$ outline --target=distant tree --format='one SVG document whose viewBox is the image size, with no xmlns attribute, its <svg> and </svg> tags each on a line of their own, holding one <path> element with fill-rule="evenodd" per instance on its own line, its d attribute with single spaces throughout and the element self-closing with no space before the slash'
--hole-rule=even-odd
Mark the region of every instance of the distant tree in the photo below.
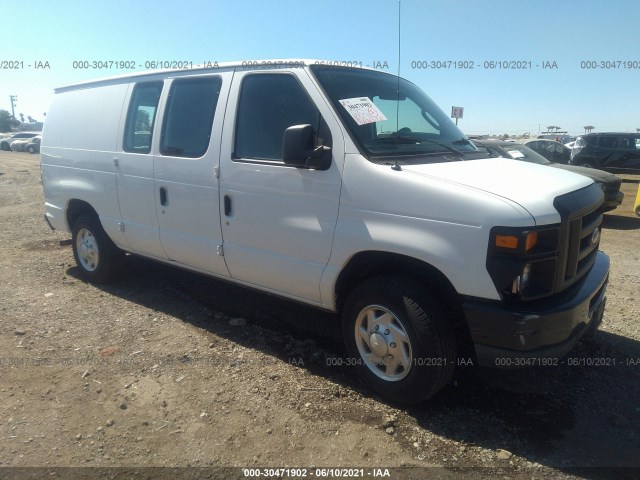
<svg viewBox="0 0 640 480">
<path fill-rule="evenodd" d="M 136 120 L 135 131 L 142 131 L 149 132 L 151 128 L 150 122 L 151 124 L 150 116 L 148 112 L 144 110 L 139 110 Z"/>
<path fill-rule="evenodd" d="M 25 114 L 21 113 L 19 114 L 21 123 L 24 123 L 24 115 Z"/>
<path fill-rule="evenodd" d="M 31 116 L 27 116 L 27 119 L 29 123 L 34 123 L 35 121 Z"/>
<path fill-rule="evenodd" d="M 503 134 L 501 138 L 504 140 L 508 139 L 509 137 L 509 135 L 505 133 L 506 134 Z"/>
<path fill-rule="evenodd" d="M 11 130 L 12 124 L 11 119 L 11 115 L 8 111 L 4 110 L 0 110 L 0 132 L 6 132 Z"/>
</svg>

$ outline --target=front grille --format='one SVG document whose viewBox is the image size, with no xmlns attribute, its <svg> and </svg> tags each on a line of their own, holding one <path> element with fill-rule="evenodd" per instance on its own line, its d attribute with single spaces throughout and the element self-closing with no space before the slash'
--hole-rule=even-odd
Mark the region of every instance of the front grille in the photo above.
<svg viewBox="0 0 640 480">
<path fill-rule="evenodd" d="M 565 273 L 565 282 L 573 279 L 577 277 L 581 278 L 589 269 L 593 264 L 598 249 L 600 237 L 600 227 L 603 220 L 601 207 L 583 216 L 572 220 L 570 226 L 569 250 Z"/>
<path fill-rule="evenodd" d="M 603 217 L 603 195 L 601 189 L 593 183 L 591 186 L 556 198 L 554 205 L 560 213 L 562 220 L 561 236 L 559 254 L 559 266 L 557 274 L 555 291 L 559 292 L 568 288 L 586 275 L 595 261 L 600 241 L 600 230 Z"/>
</svg>

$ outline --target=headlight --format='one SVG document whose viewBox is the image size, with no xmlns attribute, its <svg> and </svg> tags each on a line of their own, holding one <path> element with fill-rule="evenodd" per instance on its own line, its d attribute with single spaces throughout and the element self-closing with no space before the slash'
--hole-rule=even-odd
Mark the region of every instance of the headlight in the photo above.
<svg viewBox="0 0 640 480">
<path fill-rule="evenodd" d="M 524 267 L 521 274 L 513 280 L 512 285 L 512 294 L 519 294 L 526 290 L 529 286 L 531 271 L 532 267 L 530 263 L 526 263 Z"/>
<path fill-rule="evenodd" d="M 520 228 L 494 227 L 491 232 L 487 261 L 487 269 L 497 289 L 504 299 L 530 299 L 543 297 L 553 292 L 558 260 L 559 226 L 549 226 L 542 228 Z"/>
</svg>

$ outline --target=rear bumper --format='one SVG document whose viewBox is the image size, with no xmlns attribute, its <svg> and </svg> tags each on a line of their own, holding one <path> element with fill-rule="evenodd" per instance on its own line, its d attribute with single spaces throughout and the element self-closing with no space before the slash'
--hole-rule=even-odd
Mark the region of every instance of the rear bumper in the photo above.
<svg viewBox="0 0 640 480">
<path fill-rule="evenodd" d="M 586 276 L 566 291 L 549 299 L 545 299 L 519 304 L 506 304 L 502 302 L 489 302 L 474 300 L 466 301 L 463 306 L 479 365 L 507 368 L 536 364 L 538 360 L 560 358 L 567 354 L 587 331 L 595 331 L 601 322 L 605 304 L 610 260 L 603 252 L 598 252 L 594 265 Z"/>
</svg>

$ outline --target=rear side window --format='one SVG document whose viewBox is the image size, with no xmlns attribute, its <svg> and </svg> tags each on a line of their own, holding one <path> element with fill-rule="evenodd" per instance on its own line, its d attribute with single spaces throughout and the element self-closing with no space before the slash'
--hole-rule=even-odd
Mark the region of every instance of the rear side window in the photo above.
<svg viewBox="0 0 640 480">
<path fill-rule="evenodd" d="M 622 148 L 625 150 L 637 150 L 639 145 L 640 145 L 640 138 L 637 138 L 629 136 L 627 137 L 622 137 Z"/>
<path fill-rule="evenodd" d="M 127 115 L 123 146 L 123 150 L 127 152 L 138 153 L 149 153 L 151 149 L 152 136 L 156 113 L 163 84 L 162 82 L 148 82 L 146 83 L 139 83 L 135 85 L 131 98 Z"/>
<path fill-rule="evenodd" d="M 177 80 L 173 82 L 170 90 L 162 130 L 160 152 L 164 155 L 196 158 L 205 154 L 209 146 L 213 121 L 222 83 L 221 78 L 217 77 Z"/>
<path fill-rule="evenodd" d="M 319 112 L 295 77 L 287 74 L 256 74 L 247 76 L 243 81 L 237 113 L 235 147 L 234 158 L 261 159 L 282 161 L 282 146 L 284 130 L 294 125 L 311 124 L 322 137 L 321 118 Z"/>
</svg>

